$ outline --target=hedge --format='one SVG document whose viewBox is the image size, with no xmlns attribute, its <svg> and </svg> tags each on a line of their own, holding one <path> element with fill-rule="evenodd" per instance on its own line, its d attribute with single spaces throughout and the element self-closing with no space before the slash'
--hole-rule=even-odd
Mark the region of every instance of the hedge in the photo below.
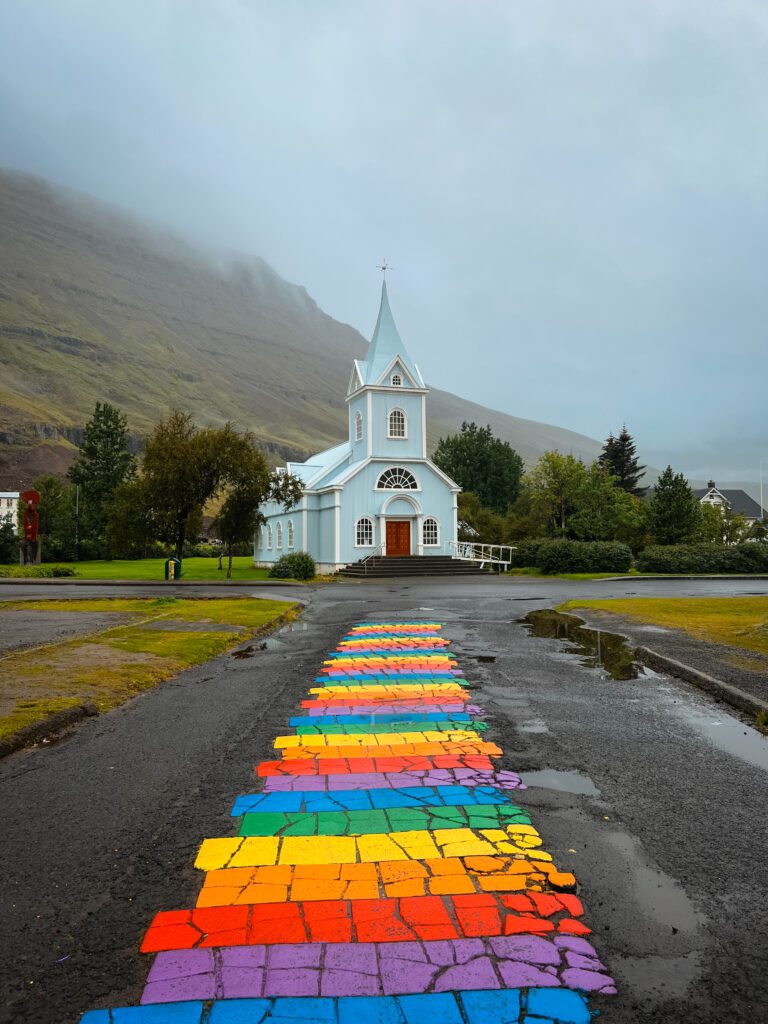
<svg viewBox="0 0 768 1024">
<path fill-rule="evenodd" d="M 637 563 L 639 571 L 643 573 L 693 574 L 702 573 L 768 573 L 768 544 L 752 542 L 725 547 L 711 544 L 652 546 L 645 548 L 638 556 Z"/>
<path fill-rule="evenodd" d="M 627 545 L 617 542 L 552 540 L 540 543 L 537 554 L 536 567 L 544 574 L 608 572 L 613 573 L 628 572 L 632 563 L 632 552 Z"/>
<path fill-rule="evenodd" d="M 271 568 L 269 572 L 269 578 L 290 578 L 300 580 L 312 579 L 316 573 L 316 567 L 314 559 L 306 552 L 301 551 L 282 556 Z"/>
<path fill-rule="evenodd" d="M 66 566 L 42 564 L 44 565 L 0 565 L 0 577 L 13 578 L 55 578 L 76 577 L 78 574 L 74 568 Z"/>
</svg>

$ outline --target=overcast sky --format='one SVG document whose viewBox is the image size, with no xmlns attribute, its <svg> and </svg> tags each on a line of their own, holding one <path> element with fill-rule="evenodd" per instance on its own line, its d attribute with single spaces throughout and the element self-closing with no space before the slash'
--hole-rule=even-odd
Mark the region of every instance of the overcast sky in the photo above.
<svg viewBox="0 0 768 1024">
<path fill-rule="evenodd" d="M 509 413 L 557 424 L 600 438 L 626 421 L 646 461 L 707 479 L 755 480 L 761 454 L 768 474 L 768 287 L 768 4 L 763 0 L 304 0 L 0 0 L 0 162 L 90 193 L 167 224 L 211 246 L 261 255 L 288 279 L 303 284 L 326 311 L 370 335 L 377 312 L 381 257 L 391 262 L 390 297 L 402 335 L 429 382 Z"/>
</svg>

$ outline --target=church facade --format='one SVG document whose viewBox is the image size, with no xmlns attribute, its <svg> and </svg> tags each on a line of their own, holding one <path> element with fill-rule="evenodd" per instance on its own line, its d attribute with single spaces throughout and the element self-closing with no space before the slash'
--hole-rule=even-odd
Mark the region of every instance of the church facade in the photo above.
<svg viewBox="0 0 768 1024">
<path fill-rule="evenodd" d="M 396 328 L 384 281 L 377 324 L 365 360 L 354 360 L 346 398 L 348 409 L 348 440 L 301 463 L 288 463 L 284 471 L 302 480 L 303 495 L 299 503 L 287 512 L 279 503 L 268 502 L 262 510 L 266 521 L 255 537 L 254 561 L 257 566 L 268 566 L 285 554 L 304 549 L 314 557 L 320 572 L 330 572 L 368 556 L 443 555 L 449 552 L 449 542 L 457 540 L 457 498 L 460 488 L 426 456 L 426 387 L 416 364 L 411 360 Z"/>
</svg>

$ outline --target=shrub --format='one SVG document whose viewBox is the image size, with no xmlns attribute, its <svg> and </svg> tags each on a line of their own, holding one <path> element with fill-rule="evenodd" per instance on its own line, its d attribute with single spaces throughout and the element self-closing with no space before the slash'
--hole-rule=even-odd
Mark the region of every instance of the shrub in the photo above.
<svg viewBox="0 0 768 1024">
<path fill-rule="evenodd" d="M 768 573 L 768 543 L 744 543 L 731 546 L 722 546 L 711 544 L 649 546 L 638 555 L 638 567 L 641 572 L 650 573 L 689 574 L 728 573 Z"/>
<path fill-rule="evenodd" d="M 74 577 L 78 575 L 74 568 L 67 566 L 43 564 L 45 565 L 0 565 L 0 577 L 13 578 L 55 578 Z"/>
<path fill-rule="evenodd" d="M 315 562 L 311 555 L 306 552 L 301 551 L 282 556 L 271 568 L 269 572 L 269 578 L 291 578 L 299 580 L 305 580 L 312 579 L 316 573 Z"/>
<path fill-rule="evenodd" d="M 515 542 L 510 567 L 513 568 L 538 567 L 538 562 L 540 550 L 542 545 L 549 542 L 544 539 L 527 539 Z"/>
<path fill-rule="evenodd" d="M 619 573 L 628 571 L 632 562 L 632 553 L 627 545 L 616 542 L 556 540 L 541 542 L 537 555 L 537 566 L 543 574 L 607 572 Z"/>
</svg>

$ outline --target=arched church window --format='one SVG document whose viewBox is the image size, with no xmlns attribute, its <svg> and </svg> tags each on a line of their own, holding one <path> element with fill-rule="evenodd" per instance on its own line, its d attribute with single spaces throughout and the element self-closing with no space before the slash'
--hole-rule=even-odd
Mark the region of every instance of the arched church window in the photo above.
<svg viewBox="0 0 768 1024">
<path fill-rule="evenodd" d="M 282 549 L 283 541 L 283 532 L 281 523 L 277 523 L 276 528 L 276 545 L 277 549 Z"/>
<path fill-rule="evenodd" d="M 294 549 L 294 526 L 293 521 L 289 519 L 287 523 L 287 549 Z"/>
<path fill-rule="evenodd" d="M 371 518 L 367 517 L 363 517 L 357 520 L 355 527 L 355 545 L 359 547 L 369 547 L 373 545 L 373 522 Z"/>
<path fill-rule="evenodd" d="M 268 524 L 266 530 L 267 528 L 267 549 L 270 550 L 272 549 L 273 539 L 272 528 L 271 524 Z"/>
<path fill-rule="evenodd" d="M 406 438 L 406 416 L 402 409 L 392 409 L 388 416 L 388 438 Z"/>
<path fill-rule="evenodd" d="M 363 420 L 362 415 L 359 411 L 355 413 L 354 424 L 355 422 L 355 441 L 361 441 L 363 436 Z"/>
<path fill-rule="evenodd" d="M 424 518 L 423 525 L 423 542 L 424 546 L 437 546 L 439 543 L 439 532 L 437 520 L 432 517 Z"/>
<path fill-rule="evenodd" d="M 380 476 L 376 484 L 377 489 L 395 489 L 414 490 L 418 489 L 418 484 L 414 476 L 406 469 L 402 467 L 391 467 L 383 472 Z"/>
<path fill-rule="evenodd" d="M 402 377 L 398 374 L 394 374 L 391 380 L 392 386 L 398 387 L 402 386 Z"/>
</svg>

